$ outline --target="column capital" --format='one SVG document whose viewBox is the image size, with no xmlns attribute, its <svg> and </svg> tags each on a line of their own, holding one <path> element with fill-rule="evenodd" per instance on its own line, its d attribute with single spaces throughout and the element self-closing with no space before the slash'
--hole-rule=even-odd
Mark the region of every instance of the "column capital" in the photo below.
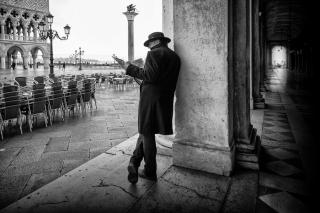
<svg viewBox="0 0 320 213">
<path fill-rule="evenodd" d="M 128 21 L 134 21 L 135 16 L 139 14 L 135 12 L 130 12 L 126 11 L 128 12 L 123 12 L 124 15 L 126 15 Z"/>
</svg>

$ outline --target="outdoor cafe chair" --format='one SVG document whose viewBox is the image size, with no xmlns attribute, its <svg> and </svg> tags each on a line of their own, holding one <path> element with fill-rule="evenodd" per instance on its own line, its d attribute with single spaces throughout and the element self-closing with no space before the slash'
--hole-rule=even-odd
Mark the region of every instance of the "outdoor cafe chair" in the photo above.
<svg viewBox="0 0 320 213">
<path fill-rule="evenodd" d="M 93 80 L 95 79 L 90 79 L 91 83 L 90 87 L 91 89 L 91 99 L 94 100 L 96 109 L 97 109 L 97 104 L 95 96 L 96 88 L 96 81 Z"/>
<path fill-rule="evenodd" d="M 18 86 L 14 85 L 4 85 L 3 90 L 3 97 L 1 100 L 1 105 L 0 112 L 1 110 L 0 117 L 0 128 L 1 138 L 3 141 L 3 132 L 5 127 L 10 120 L 10 122 L 16 118 L 20 131 L 21 136 L 23 134 L 22 127 L 22 116 L 20 108 L 20 99 L 19 95 Z"/>
<path fill-rule="evenodd" d="M 82 111 L 82 112 L 86 112 L 86 106 L 88 105 L 90 109 L 91 112 L 92 110 L 92 96 L 91 92 L 92 82 L 90 79 L 84 79 L 82 82 L 82 89 L 78 91 L 81 91 L 80 100 Z"/>
<path fill-rule="evenodd" d="M 49 84 L 54 83 L 54 80 L 46 76 L 38 76 L 34 77 L 34 81 L 36 85 L 38 83 L 40 84 L 44 84 L 48 85 Z"/>
<path fill-rule="evenodd" d="M 34 118 L 36 118 L 36 120 L 39 115 L 42 115 L 44 119 L 45 125 L 45 127 L 47 127 L 48 121 L 47 101 L 47 98 L 45 88 L 45 84 L 39 84 L 41 83 L 33 85 L 32 96 L 32 98 L 27 100 L 28 102 L 28 109 L 29 107 L 28 114 L 28 122 L 30 131 L 32 131 Z"/>
<path fill-rule="evenodd" d="M 51 84 L 51 92 L 49 96 L 49 103 L 48 107 L 50 124 L 52 125 L 52 123 L 54 119 L 56 114 L 60 113 L 62 121 L 64 121 L 64 96 L 61 82 L 56 82 Z"/>
<path fill-rule="evenodd" d="M 68 87 L 67 91 L 64 94 L 64 106 L 65 111 L 68 110 L 70 117 L 70 112 L 72 111 L 74 115 L 74 111 L 75 109 L 78 113 L 79 111 L 78 96 L 77 81 L 72 80 L 68 82 Z"/>
</svg>

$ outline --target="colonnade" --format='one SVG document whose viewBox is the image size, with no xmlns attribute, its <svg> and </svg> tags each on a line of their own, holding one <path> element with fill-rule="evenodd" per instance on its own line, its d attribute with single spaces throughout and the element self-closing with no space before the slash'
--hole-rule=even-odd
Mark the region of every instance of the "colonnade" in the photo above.
<svg viewBox="0 0 320 213">
<path fill-rule="evenodd" d="M 11 19 L 10 20 L 11 28 L 8 28 L 8 26 L 6 26 L 6 19 L 2 19 L 1 21 L 0 19 L 0 26 L 1 30 L 0 34 L 0 38 L 4 40 L 13 40 L 34 41 L 39 41 L 38 36 L 38 23 L 36 22 L 25 21 L 19 22 L 19 20 Z M 7 29 L 12 29 L 10 30 Z"/>
</svg>

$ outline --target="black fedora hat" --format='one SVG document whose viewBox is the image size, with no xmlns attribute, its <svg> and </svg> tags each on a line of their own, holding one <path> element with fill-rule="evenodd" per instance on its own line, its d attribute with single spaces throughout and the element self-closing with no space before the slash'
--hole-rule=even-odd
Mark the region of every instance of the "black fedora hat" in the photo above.
<svg viewBox="0 0 320 213">
<path fill-rule="evenodd" d="M 161 32 L 155 32 L 151 33 L 148 37 L 148 40 L 144 42 L 144 46 L 148 47 L 148 45 L 151 41 L 158 40 L 162 40 L 167 42 L 168 44 L 171 40 L 171 39 L 164 36 L 165 35 Z"/>
</svg>

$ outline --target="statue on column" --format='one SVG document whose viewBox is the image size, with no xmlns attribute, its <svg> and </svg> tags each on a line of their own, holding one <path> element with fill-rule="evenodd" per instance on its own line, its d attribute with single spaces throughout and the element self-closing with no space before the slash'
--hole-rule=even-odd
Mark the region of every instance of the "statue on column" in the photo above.
<svg viewBox="0 0 320 213">
<path fill-rule="evenodd" d="M 136 9 L 136 7 L 135 9 L 136 5 L 131 4 L 127 6 L 127 12 L 133 12 L 134 13 Z"/>
</svg>

